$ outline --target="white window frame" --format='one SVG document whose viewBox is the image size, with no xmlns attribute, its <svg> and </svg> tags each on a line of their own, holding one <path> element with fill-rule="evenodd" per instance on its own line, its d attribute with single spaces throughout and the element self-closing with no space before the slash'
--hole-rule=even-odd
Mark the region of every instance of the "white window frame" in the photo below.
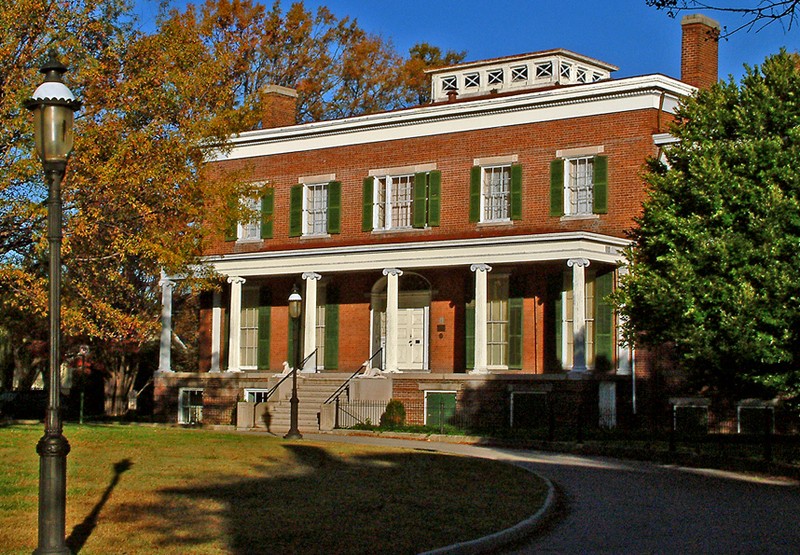
<svg viewBox="0 0 800 555">
<path fill-rule="evenodd" d="M 244 388 L 244 397 L 245 401 L 249 402 L 253 402 L 257 403 L 266 401 L 266 395 L 270 390 L 263 388 Z M 256 398 L 260 396 L 265 398 L 261 401 L 258 401 Z"/>
<path fill-rule="evenodd" d="M 564 216 L 593 216 L 594 178 L 594 153 L 589 155 L 565 157 L 564 162 Z M 592 170 L 590 174 L 586 172 L 586 169 Z M 580 171 L 583 165 L 585 171 Z"/>
<path fill-rule="evenodd" d="M 239 200 L 244 209 L 255 214 L 249 221 L 237 223 L 237 241 L 242 242 L 261 241 L 260 216 L 260 199 L 251 197 L 246 197 Z"/>
<path fill-rule="evenodd" d="M 258 312 L 259 296 L 260 292 L 258 287 L 250 287 L 246 285 L 242 287 L 242 297 L 240 327 L 240 368 L 243 370 L 256 370 L 258 362 Z"/>
<path fill-rule="evenodd" d="M 464 76 L 464 88 L 480 88 L 480 73 L 476 72 L 466 73 Z"/>
<path fill-rule="evenodd" d="M 523 83 L 528 81 L 529 77 L 529 67 L 526 65 L 522 65 L 520 66 L 514 66 L 510 68 L 511 74 L 511 79 L 512 83 Z"/>
<path fill-rule="evenodd" d="M 498 164 L 481 166 L 481 204 L 480 208 L 481 216 L 480 222 L 507 222 L 511 221 L 510 215 L 511 211 L 510 203 L 511 201 L 511 163 Z M 492 181 L 492 177 L 500 172 L 504 172 L 505 178 L 498 181 Z M 501 190 L 495 191 L 490 190 L 496 186 Z M 497 204 L 502 204 L 500 208 L 496 207 Z"/>
<path fill-rule="evenodd" d="M 544 60 L 546 61 L 537 62 L 534 67 L 534 81 L 541 82 L 552 81 L 555 70 L 555 64 L 553 60 Z"/>
<path fill-rule="evenodd" d="M 559 70 L 559 74 L 560 78 L 570 81 L 572 80 L 573 65 L 567 62 L 561 61 Z"/>
<path fill-rule="evenodd" d="M 203 404 L 197 405 L 184 405 L 184 394 L 199 393 L 201 394 L 201 403 L 204 390 L 203 388 L 199 388 L 183 387 L 185 388 L 179 388 L 179 391 L 178 424 L 199 424 L 203 422 Z M 184 413 L 186 410 L 188 418 L 185 417 Z"/>
<path fill-rule="evenodd" d="M 303 201 L 302 232 L 303 236 L 324 236 L 328 234 L 328 182 L 317 182 L 313 183 L 303 183 Z M 312 203 L 315 199 L 317 204 Z M 320 196 L 323 201 L 320 203 Z"/>
<path fill-rule="evenodd" d="M 393 174 L 377 175 L 373 177 L 373 230 L 405 230 L 413 228 L 414 173 L 403 173 L 401 174 Z M 401 186 L 406 191 L 407 198 L 399 198 Z M 401 221 L 405 213 L 407 221 Z"/>
<path fill-rule="evenodd" d="M 457 76 L 454 75 L 450 76 L 445 76 L 441 78 L 441 85 L 442 91 L 446 92 L 453 90 L 458 90 L 458 80 Z"/>
<path fill-rule="evenodd" d="M 487 86 L 496 85 L 504 85 L 504 80 L 505 72 L 503 68 L 498 68 L 496 69 L 492 69 L 487 71 Z"/>
</svg>

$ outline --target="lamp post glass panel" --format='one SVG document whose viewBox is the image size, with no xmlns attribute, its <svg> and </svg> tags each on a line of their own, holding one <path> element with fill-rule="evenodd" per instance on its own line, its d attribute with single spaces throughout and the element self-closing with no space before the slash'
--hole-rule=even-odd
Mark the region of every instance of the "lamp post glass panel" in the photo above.
<svg viewBox="0 0 800 555">
<path fill-rule="evenodd" d="M 290 402 L 290 428 L 284 438 L 289 439 L 298 439 L 302 438 L 298 428 L 298 422 L 299 400 L 297 394 L 297 373 L 301 363 L 300 354 L 300 317 L 302 310 L 302 298 L 297 287 L 298 286 L 294 286 L 288 300 L 289 315 L 292 321 L 294 337 L 293 341 L 294 347 L 294 358 L 292 374 L 292 394 Z"/>
<path fill-rule="evenodd" d="M 55 52 L 51 51 L 48 59 L 40 70 L 45 76 L 44 81 L 24 105 L 33 112 L 35 148 L 42 163 L 48 188 L 49 297 L 49 344 L 48 399 L 44 435 L 37 444 L 37 451 L 40 457 L 38 531 L 37 554 L 70 553 L 65 544 L 66 473 L 66 458 L 71 446 L 63 435 L 60 411 L 60 307 L 61 265 L 60 254 L 62 234 L 62 204 L 60 192 L 61 182 L 66 170 L 67 159 L 73 147 L 73 132 L 74 112 L 80 108 L 80 103 L 61 79 L 68 68 L 59 62 Z"/>
</svg>

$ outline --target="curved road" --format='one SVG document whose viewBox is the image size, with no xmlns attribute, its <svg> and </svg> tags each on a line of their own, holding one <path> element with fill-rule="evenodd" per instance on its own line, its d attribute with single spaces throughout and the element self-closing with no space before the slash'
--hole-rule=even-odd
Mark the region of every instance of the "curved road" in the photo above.
<svg viewBox="0 0 800 555">
<path fill-rule="evenodd" d="M 614 554 L 800 554 L 800 486 L 791 480 L 757 478 L 729 472 L 680 468 L 611 459 L 554 454 L 540 452 L 382 438 L 333 435 L 313 435 L 306 439 L 362 443 L 438 451 L 514 462 L 534 470 L 552 480 L 560 491 L 561 505 L 557 520 L 525 544 L 505 553 Z"/>
</svg>

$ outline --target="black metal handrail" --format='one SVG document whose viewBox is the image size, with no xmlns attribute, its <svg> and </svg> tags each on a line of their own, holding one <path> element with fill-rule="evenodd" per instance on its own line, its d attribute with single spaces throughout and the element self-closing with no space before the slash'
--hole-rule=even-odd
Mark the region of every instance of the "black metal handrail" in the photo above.
<svg viewBox="0 0 800 555">
<path fill-rule="evenodd" d="M 351 375 L 348 378 L 344 383 L 340 385 L 334 393 L 330 395 L 328 399 L 323 404 L 329 404 L 337 400 L 342 393 L 348 388 L 351 381 L 365 369 L 370 362 L 382 353 L 383 348 L 380 348 L 368 359 Z"/>
<path fill-rule="evenodd" d="M 264 402 L 268 401 L 271 396 L 279 387 L 285 380 L 291 377 L 294 373 L 298 371 L 298 368 L 294 368 L 282 377 L 277 384 L 268 390 L 266 394 Z M 305 366 L 305 364 L 311 357 L 316 355 L 318 349 L 314 349 L 314 350 L 302 360 L 299 366 L 301 368 Z"/>
</svg>

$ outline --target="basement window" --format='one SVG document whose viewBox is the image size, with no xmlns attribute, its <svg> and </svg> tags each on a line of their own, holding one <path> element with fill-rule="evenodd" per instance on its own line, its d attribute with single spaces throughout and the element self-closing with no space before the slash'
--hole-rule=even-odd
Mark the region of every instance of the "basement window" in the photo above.
<svg viewBox="0 0 800 555">
<path fill-rule="evenodd" d="M 184 424 L 197 424 L 202 423 L 203 415 L 203 389 L 197 388 L 181 388 L 179 391 L 179 423 Z"/>
</svg>

